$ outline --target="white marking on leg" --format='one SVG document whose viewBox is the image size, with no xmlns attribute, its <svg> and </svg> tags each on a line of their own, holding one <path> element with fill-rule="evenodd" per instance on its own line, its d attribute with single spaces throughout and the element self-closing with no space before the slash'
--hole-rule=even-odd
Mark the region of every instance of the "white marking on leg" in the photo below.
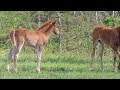
<svg viewBox="0 0 120 90">
<path fill-rule="evenodd" d="M 36 71 L 39 72 L 40 72 L 40 63 L 42 54 L 43 48 L 43 46 L 38 46 L 37 49 L 37 60 Z"/>
<path fill-rule="evenodd" d="M 14 71 L 18 72 L 17 71 L 17 62 L 19 55 L 20 52 L 24 44 L 23 42 L 22 44 L 21 44 L 16 48 L 14 58 Z"/>
</svg>

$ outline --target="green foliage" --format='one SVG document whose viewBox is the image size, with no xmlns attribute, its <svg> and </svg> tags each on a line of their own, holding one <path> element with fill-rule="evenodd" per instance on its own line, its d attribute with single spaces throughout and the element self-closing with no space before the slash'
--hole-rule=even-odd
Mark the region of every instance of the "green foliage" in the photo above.
<svg viewBox="0 0 120 90">
<path fill-rule="evenodd" d="M 112 12 L 110 11 L 99 11 L 98 16 L 98 22 L 97 22 L 95 14 L 97 12 L 93 11 L 56 11 L 1 11 L 0 14 L 0 48 L 10 48 L 11 46 L 10 42 L 9 41 L 7 45 L 6 43 L 9 39 L 9 32 L 13 29 L 22 28 L 26 28 L 32 31 L 36 29 L 39 25 L 40 24 L 44 23 L 48 18 L 56 20 L 58 23 L 59 18 L 57 14 L 57 12 L 58 12 L 62 15 L 60 17 L 61 23 L 60 27 L 61 33 L 61 49 L 64 51 L 73 51 L 78 52 L 85 49 L 91 50 L 92 46 L 91 37 L 92 30 L 96 25 L 100 25 L 103 24 L 109 27 L 114 27 L 119 25 L 120 21 L 119 16 L 117 17 L 112 17 Z M 46 50 L 49 50 L 57 52 L 59 49 L 59 43 L 58 45 L 59 38 L 52 34 L 49 40 L 49 42 Z M 119 13 L 115 15 L 119 15 Z M 40 19 L 40 23 L 39 21 Z"/>
<path fill-rule="evenodd" d="M 103 22 L 107 27 L 114 27 L 120 25 L 120 18 L 116 18 L 111 16 L 107 17 Z"/>
</svg>

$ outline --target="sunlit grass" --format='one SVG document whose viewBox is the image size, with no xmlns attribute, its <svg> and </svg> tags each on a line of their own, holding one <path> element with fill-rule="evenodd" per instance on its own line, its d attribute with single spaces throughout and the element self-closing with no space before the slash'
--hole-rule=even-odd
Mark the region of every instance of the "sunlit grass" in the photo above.
<svg viewBox="0 0 120 90">
<path fill-rule="evenodd" d="M 7 55 L 9 50 L 3 50 L 5 51 L 0 50 L 0 78 L 3 79 L 119 79 L 120 77 L 120 72 L 112 72 L 112 61 L 110 56 L 104 56 L 103 60 L 104 64 L 104 69 L 103 73 L 100 69 L 100 65 L 99 58 L 97 57 L 93 64 L 93 71 L 89 71 L 90 55 L 88 54 L 83 53 L 79 54 L 78 53 L 74 54 L 70 53 L 50 53 L 44 52 L 42 56 L 41 67 L 41 72 L 39 73 L 37 73 L 35 69 L 36 65 L 36 56 L 32 51 L 27 53 L 22 51 L 20 54 L 19 59 L 17 64 L 18 70 L 18 72 L 14 72 L 13 67 L 13 59 L 10 65 L 11 69 L 10 72 L 7 72 L 5 68 L 6 68 L 7 60 Z"/>
</svg>

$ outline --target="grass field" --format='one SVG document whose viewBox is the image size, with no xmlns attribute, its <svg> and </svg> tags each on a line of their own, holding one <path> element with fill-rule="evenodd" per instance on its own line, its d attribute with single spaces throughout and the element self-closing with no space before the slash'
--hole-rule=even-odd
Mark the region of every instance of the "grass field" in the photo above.
<svg viewBox="0 0 120 90">
<path fill-rule="evenodd" d="M 120 72 L 112 72 L 112 61 L 110 56 L 104 56 L 104 70 L 102 73 L 100 69 L 100 64 L 98 59 L 98 57 L 96 61 L 94 61 L 93 67 L 93 71 L 90 72 L 88 69 L 89 64 L 90 60 L 90 56 L 88 52 L 88 54 L 82 53 L 81 54 L 77 53 L 52 53 L 54 54 L 47 52 L 49 53 L 45 52 L 43 53 L 41 65 L 41 73 L 37 73 L 35 70 L 36 65 L 35 61 L 36 59 L 36 55 L 32 52 L 28 52 L 26 53 L 22 51 L 22 53 L 20 53 L 19 59 L 17 64 L 18 66 L 18 72 L 14 72 L 13 69 L 13 59 L 10 66 L 11 67 L 11 71 L 9 72 L 7 72 L 5 68 L 6 68 L 7 60 L 7 55 L 9 50 L 0 50 L 0 79 L 119 79 L 120 77 Z"/>
</svg>

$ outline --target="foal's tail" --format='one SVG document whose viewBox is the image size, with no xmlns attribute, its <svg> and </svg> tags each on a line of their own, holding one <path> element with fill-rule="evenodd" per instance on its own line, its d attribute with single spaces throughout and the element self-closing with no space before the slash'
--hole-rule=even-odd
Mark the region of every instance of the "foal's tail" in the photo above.
<svg viewBox="0 0 120 90">
<path fill-rule="evenodd" d="M 14 46 L 16 46 L 16 42 L 15 35 L 15 30 L 12 30 L 10 33 L 10 38 L 13 43 Z"/>
</svg>

